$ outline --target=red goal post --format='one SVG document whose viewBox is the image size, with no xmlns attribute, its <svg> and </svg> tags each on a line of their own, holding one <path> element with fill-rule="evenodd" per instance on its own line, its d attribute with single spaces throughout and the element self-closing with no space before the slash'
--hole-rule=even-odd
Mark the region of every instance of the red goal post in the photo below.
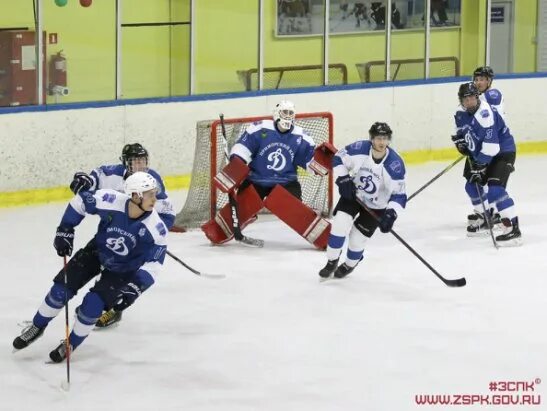
<svg viewBox="0 0 547 411">
<path fill-rule="evenodd" d="M 228 202 L 227 195 L 216 189 L 212 183 L 212 179 L 226 164 L 224 153 L 224 140 L 222 136 L 220 120 L 213 120 L 201 121 L 197 123 L 197 136 L 193 167 L 189 191 L 184 205 L 181 211 L 177 214 L 173 231 L 184 231 L 188 229 L 197 228 L 210 219 Z M 302 186 L 302 201 L 323 216 L 329 216 L 332 210 L 333 202 L 332 189 L 333 185 L 331 173 L 324 177 L 314 175 L 299 169 L 298 178 Z M 296 115 L 295 124 L 303 128 L 308 135 L 315 141 L 316 145 L 326 142 L 333 143 L 333 115 L 328 112 L 318 112 L 314 113 L 301 113 Z M 245 129 L 254 122 L 266 119 L 272 119 L 271 115 L 253 117 L 231 118 L 224 119 L 229 150 Z"/>
</svg>

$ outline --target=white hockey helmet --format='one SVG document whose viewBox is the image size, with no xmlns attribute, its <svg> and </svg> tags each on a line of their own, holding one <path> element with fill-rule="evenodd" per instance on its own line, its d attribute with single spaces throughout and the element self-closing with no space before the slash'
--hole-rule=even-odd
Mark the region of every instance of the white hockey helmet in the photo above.
<svg viewBox="0 0 547 411">
<path fill-rule="evenodd" d="M 274 122 L 279 124 L 280 127 L 288 131 L 292 126 L 294 122 L 296 113 L 294 104 L 290 101 L 286 100 L 281 100 L 275 107 L 273 112 L 273 116 Z"/>
<path fill-rule="evenodd" d="M 144 172 L 135 172 L 126 179 L 124 185 L 124 192 L 131 197 L 133 193 L 138 194 L 139 198 L 143 198 L 143 193 L 152 190 L 158 190 L 157 182 L 155 178 L 149 174 Z"/>
</svg>

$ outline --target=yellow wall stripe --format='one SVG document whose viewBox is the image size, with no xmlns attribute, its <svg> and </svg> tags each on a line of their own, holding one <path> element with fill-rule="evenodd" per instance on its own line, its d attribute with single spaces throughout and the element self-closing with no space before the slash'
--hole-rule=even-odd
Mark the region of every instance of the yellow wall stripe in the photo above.
<svg viewBox="0 0 547 411">
<path fill-rule="evenodd" d="M 51 188 L 28 190 L 9 192 L 0 192 L 0 208 L 5 207 L 12 207 L 23 206 L 53 202 L 66 201 L 73 197 L 68 187 L 64 186 Z M 432 161 L 454 160 L 459 155 L 453 147 L 448 149 L 426 150 L 415 150 L 401 153 L 406 164 L 420 164 Z M 534 141 L 532 142 L 524 142 L 517 144 L 517 149 L 518 155 L 547 154 L 547 141 Z M 168 190 L 175 190 L 189 188 L 191 175 L 187 175 L 169 176 L 163 179 Z"/>
</svg>

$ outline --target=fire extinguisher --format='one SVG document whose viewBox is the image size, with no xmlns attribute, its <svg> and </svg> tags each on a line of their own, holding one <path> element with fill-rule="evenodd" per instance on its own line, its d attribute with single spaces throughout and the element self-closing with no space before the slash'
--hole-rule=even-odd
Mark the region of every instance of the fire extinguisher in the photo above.
<svg viewBox="0 0 547 411">
<path fill-rule="evenodd" d="M 67 61 L 61 49 L 61 51 L 51 57 L 49 67 L 49 95 L 60 95 L 65 96 L 69 94 L 69 90 L 67 86 Z"/>
</svg>

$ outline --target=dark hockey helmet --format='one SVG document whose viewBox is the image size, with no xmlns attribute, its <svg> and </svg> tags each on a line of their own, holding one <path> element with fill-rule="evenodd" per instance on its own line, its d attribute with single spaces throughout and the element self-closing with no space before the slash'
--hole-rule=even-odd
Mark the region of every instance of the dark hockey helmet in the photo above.
<svg viewBox="0 0 547 411">
<path fill-rule="evenodd" d="M 392 132 L 392 131 L 388 124 L 384 122 L 375 122 L 371 127 L 369 130 L 369 135 L 370 139 L 374 138 L 376 136 L 387 136 L 389 140 L 391 140 Z"/>
<path fill-rule="evenodd" d="M 127 144 L 123 147 L 122 152 L 120 159 L 129 172 L 131 174 L 137 171 L 143 171 L 147 171 L 149 156 L 148 152 L 141 144 L 137 143 Z M 141 165 L 138 170 L 135 169 L 135 159 L 144 159 L 144 161 L 140 160 Z"/>
<path fill-rule="evenodd" d="M 460 100 L 461 101 L 464 97 L 473 96 L 473 95 L 478 97 L 480 93 L 477 87 L 474 83 L 475 82 L 467 82 L 460 85 L 458 93 L 458 96 Z"/>
<path fill-rule="evenodd" d="M 478 76 L 483 76 L 493 80 L 494 76 L 494 72 L 493 69 L 489 66 L 483 66 L 476 68 L 474 72 L 473 73 L 473 79 Z"/>
</svg>

